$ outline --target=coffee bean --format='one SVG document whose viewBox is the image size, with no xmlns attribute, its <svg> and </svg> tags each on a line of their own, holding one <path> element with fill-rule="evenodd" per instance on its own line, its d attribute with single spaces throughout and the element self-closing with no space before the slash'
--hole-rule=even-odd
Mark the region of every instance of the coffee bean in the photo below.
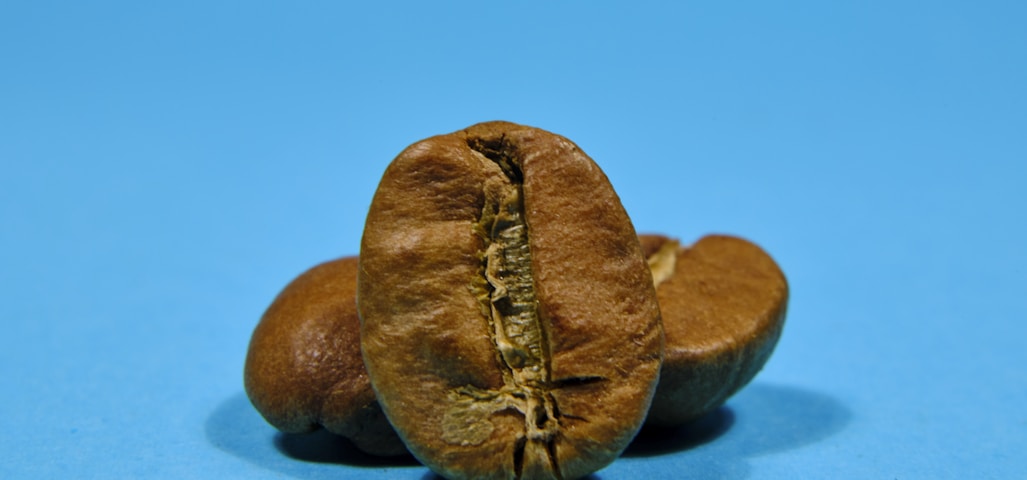
<svg viewBox="0 0 1027 480">
<path fill-rule="evenodd" d="M 387 169 L 371 204 L 361 248 L 358 294 L 364 360 L 382 408 L 411 452 L 434 471 L 449 478 L 579 478 L 612 462 L 636 434 L 648 410 L 659 371 L 663 339 L 652 279 L 631 223 L 604 174 L 579 148 L 565 138 L 538 129 L 495 121 L 419 142 L 403 151 Z"/>
<path fill-rule="evenodd" d="M 354 257 L 347 257 L 314 267 L 291 282 L 278 296 L 263 316 L 252 336 L 245 365 L 244 377 L 247 394 L 258 411 L 276 428 L 289 433 L 309 432 L 321 427 L 348 438 L 359 448 L 368 453 L 384 456 L 406 454 L 406 449 L 379 408 L 365 370 L 359 348 L 359 322 L 355 300 L 358 260 Z"/>
<path fill-rule="evenodd" d="M 666 337 L 665 357 L 658 387 L 647 424 L 670 426 L 683 424 L 717 408 L 752 379 L 768 360 L 781 334 L 787 309 L 788 287 L 785 277 L 773 259 L 756 245 L 739 238 L 717 235 L 704 237 L 691 247 L 681 248 L 677 242 L 662 236 L 642 235 L 640 239 L 649 260 L 657 290 Z"/>
</svg>

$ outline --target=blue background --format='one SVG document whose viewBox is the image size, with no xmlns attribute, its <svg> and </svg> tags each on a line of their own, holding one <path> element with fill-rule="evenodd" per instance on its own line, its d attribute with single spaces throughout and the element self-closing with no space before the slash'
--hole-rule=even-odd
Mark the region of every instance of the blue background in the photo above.
<svg viewBox="0 0 1027 480">
<path fill-rule="evenodd" d="M 688 243 L 710 232 L 740 234 L 773 254 L 788 276 L 793 293 L 785 333 L 765 370 L 724 408 L 695 427 L 642 439 L 625 455 L 597 478 L 1017 478 L 1027 472 L 1027 257 L 1023 243 L 1027 228 L 1027 5 L 1022 2 L 897 2 L 592 2 L 346 6 L 336 2 L 4 2 L 0 9 L 0 367 L 0 478 L 431 478 L 422 466 L 361 456 L 336 438 L 279 436 L 251 407 L 242 390 L 242 365 L 250 333 L 265 307 L 286 282 L 317 262 L 358 252 L 361 226 L 378 179 L 388 162 L 410 142 L 486 120 L 503 119 L 537 126 L 572 138 L 605 169 L 640 232 L 666 232 Z"/>
</svg>

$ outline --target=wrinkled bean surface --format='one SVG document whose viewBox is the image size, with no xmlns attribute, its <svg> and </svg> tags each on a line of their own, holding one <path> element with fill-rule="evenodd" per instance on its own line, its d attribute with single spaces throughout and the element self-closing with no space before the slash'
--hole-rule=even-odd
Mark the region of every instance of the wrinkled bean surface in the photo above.
<svg viewBox="0 0 1027 480">
<path fill-rule="evenodd" d="M 496 121 L 414 144 L 397 157 L 385 173 L 370 208 L 361 248 L 358 294 L 364 360 L 383 409 L 412 453 L 435 471 L 450 478 L 578 478 L 606 465 L 618 455 L 637 432 L 647 412 L 658 375 L 662 348 L 662 334 L 652 279 L 631 224 L 610 184 L 596 165 L 570 141 L 542 130 Z"/>
</svg>

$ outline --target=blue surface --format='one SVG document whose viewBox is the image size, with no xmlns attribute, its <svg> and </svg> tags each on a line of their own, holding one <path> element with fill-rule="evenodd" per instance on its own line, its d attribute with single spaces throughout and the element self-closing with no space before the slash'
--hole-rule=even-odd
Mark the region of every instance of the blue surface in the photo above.
<svg viewBox="0 0 1027 480">
<path fill-rule="evenodd" d="M 334 438 L 278 436 L 251 408 L 242 391 L 241 370 L 249 336 L 262 311 L 285 282 L 314 263 L 358 251 L 361 225 L 378 178 L 391 158 L 412 141 L 486 120 L 504 119 L 545 128 L 573 139 L 605 169 L 640 231 L 669 233 L 689 242 L 709 232 L 734 233 L 761 243 L 785 269 L 793 292 L 786 332 L 766 370 L 725 408 L 692 429 L 647 436 L 597 478 L 791 479 L 796 478 L 1020 478 L 1027 470 L 1027 252 L 1027 8 L 1023 2 L 735 2 L 611 5 L 577 2 L 563 4 L 345 7 L 332 2 L 39 2 L 5 2 L 0 8 L 0 270 L 1 478 L 431 478 L 423 467 L 365 458 Z"/>
</svg>

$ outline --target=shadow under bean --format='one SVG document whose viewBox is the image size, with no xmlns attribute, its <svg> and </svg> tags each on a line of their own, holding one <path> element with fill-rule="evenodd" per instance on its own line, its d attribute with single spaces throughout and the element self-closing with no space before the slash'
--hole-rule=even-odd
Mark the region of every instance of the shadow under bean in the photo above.
<svg viewBox="0 0 1027 480">
<path fill-rule="evenodd" d="M 702 477 L 728 480 L 743 479 L 750 476 L 751 461 L 759 456 L 799 449 L 814 444 L 840 432 L 851 422 L 852 414 L 848 408 L 831 396 L 794 387 L 761 383 L 757 382 L 748 386 L 729 400 L 726 405 L 688 425 L 672 429 L 644 429 L 624 453 L 625 458 L 638 459 L 672 455 L 675 468 L 682 468 Z"/>
<path fill-rule="evenodd" d="M 244 393 L 240 392 L 228 398 L 218 405 L 207 419 L 205 425 L 206 437 L 213 446 L 260 467 L 296 478 L 319 479 L 367 478 L 374 471 L 359 471 L 365 469 L 397 468 L 409 471 L 411 479 L 427 470 L 411 456 L 389 457 L 378 457 L 363 453 L 346 439 L 322 430 L 307 434 L 287 434 L 279 432 L 269 425 L 254 408 Z M 354 466 L 361 470 L 354 471 Z"/>
<path fill-rule="evenodd" d="M 761 455 L 797 449 L 820 441 L 841 431 L 851 420 L 852 412 L 837 400 L 825 394 L 792 387 L 757 382 L 748 386 L 732 398 L 726 405 L 687 425 L 675 428 L 644 428 L 623 454 L 625 458 L 636 459 L 674 456 L 675 464 L 693 467 L 697 471 L 716 473 L 715 478 L 738 479 L 748 477 L 748 460 Z M 397 468 L 409 471 L 410 477 L 425 480 L 442 480 L 433 473 L 427 471 L 410 455 L 398 457 L 376 457 L 361 452 L 346 439 L 325 431 L 303 434 L 286 434 L 275 431 L 254 409 L 245 395 L 240 392 L 219 404 L 206 420 L 205 431 L 209 442 L 217 448 L 264 468 L 299 478 L 345 478 L 347 473 L 366 475 L 371 472 L 352 472 L 351 467 L 363 469 Z M 586 480 L 602 480 L 601 472 Z"/>
</svg>

